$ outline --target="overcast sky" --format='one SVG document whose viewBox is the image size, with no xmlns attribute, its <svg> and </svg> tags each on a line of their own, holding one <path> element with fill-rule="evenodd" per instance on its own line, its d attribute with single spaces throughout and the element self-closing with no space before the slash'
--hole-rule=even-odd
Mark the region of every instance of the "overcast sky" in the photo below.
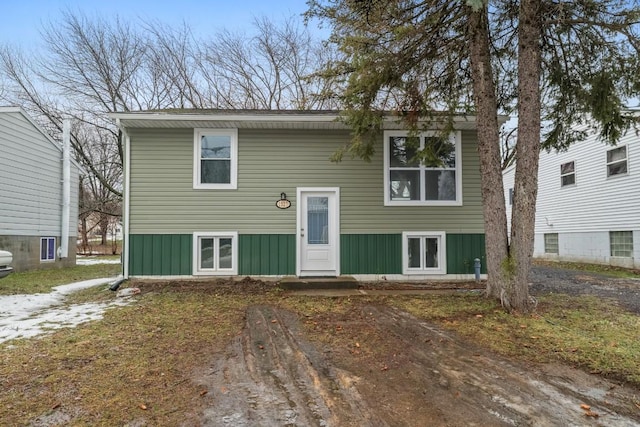
<svg viewBox="0 0 640 427">
<path fill-rule="evenodd" d="M 0 42 L 18 45 L 27 48 L 38 48 L 39 32 L 43 25 L 59 20 L 63 11 L 81 12 L 90 18 L 96 16 L 106 17 L 119 16 L 133 22 L 139 18 L 146 21 L 160 21 L 176 27 L 184 22 L 188 23 L 196 36 L 206 36 L 223 28 L 234 30 L 250 29 L 254 17 L 266 16 L 278 21 L 293 15 L 300 15 L 307 10 L 306 0 L 244 0 L 240 1 L 204 0 L 3 0 L 0 15 Z"/>
</svg>

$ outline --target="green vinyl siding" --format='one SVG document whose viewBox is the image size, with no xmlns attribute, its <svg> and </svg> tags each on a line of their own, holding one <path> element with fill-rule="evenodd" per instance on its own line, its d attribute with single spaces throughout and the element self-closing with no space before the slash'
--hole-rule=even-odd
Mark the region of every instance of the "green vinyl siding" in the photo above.
<svg viewBox="0 0 640 427">
<path fill-rule="evenodd" d="M 341 274 L 402 274 L 402 234 L 342 234 L 340 240 L 341 244 L 340 253 Z"/>
<path fill-rule="evenodd" d="M 341 163 L 333 163 L 328 158 L 350 140 L 349 132 L 336 130 L 238 129 L 238 190 L 193 190 L 193 129 L 133 129 L 127 130 L 130 137 L 130 232 L 137 234 L 172 233 L 187 234 L 202 230 L 234 230 L 242 234 L 296 234 L 296 188 L 301 187 L 340 187 L 340 230 L 346 234 L 393 234 L 408 230 L 440 230 L 450 233 L 483 233 L 479 167 L 475 131 L 462 131 L 462 170 L 463 206 L 384 206 L 382 135 L 377 150 L 370 162 L 347 157 Z M 290 209 L 277 209 L 275 203 L 283 191 L 292 204 Z"/>
<path fill-rule="evenodd" d="M 273 234 L 255 234 L 251 235 L 239 235 L 239 275 L 295 275 L 296 249 L 295 235 Z"/>
<path fill-rule="evenodd" d="M 484 234 L 446 234 L 447 265 L 447 274 L 474 274 L 474 259 L 478 257 L 481 261 L 481 273 L 486 274 L 485 238 Z"/>
<path fill-rule="evenodd" d="M 129 236 L 129 275 L 134 276 L 157 275 L 171 276 L 192 275 L 192 243 L 193 239 L 191 234 L 171 234 L 139 235 L 134 234 Z"/>
</svg>

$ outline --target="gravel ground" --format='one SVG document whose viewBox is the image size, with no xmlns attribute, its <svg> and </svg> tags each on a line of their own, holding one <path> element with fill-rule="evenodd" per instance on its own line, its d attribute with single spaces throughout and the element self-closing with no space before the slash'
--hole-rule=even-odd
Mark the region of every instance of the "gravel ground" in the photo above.
<svg viewBox="0 0 640 427">
<path fill-rule="evenodd" d="M 640 315 L 640 279 L 623 279 L 590 272 L 578 271 L 547 266 L 533 265 L 530 277 L 530 292 L 534 295 L 542 295 L 552 293 L 562 293 L 572 295 L 593 295 L 603 298 L 608 298 L 617 300 L 621 306 L 635 313 Z"/>
</svg>

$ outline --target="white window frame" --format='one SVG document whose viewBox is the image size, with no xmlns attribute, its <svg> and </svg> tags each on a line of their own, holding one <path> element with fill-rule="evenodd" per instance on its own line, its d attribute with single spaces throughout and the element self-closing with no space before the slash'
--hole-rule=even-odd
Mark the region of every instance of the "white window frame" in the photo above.
<svg viewBox="0 0 640 427">
<path fill-rule="evenodd" d="M 193 183 L 193 189 L 207 189 L 230 190 L 237 189 L 238 137 L 238 129 L 222 129 L 200 128 L 194 128 Z M 223 136 L 229 136 L 231 141 L 230 152 L 231 157 L 230 162 L 230 183 L 201 183 L 201 138 L 206 135 Z"/>
<path fill-rule="evenodd" d="M 56 237 L 41 237 L 40 240 L 40 262 L 55 262 L 56 260 Z M 47 256 L 46 258 L 42 258 L 43 241 L 44 242 L 46 242 L 47 252 Z M 49 241 L 50 241 L 53 240 L 53 253 L 49 253 L 48 249 L 49 247 Z"/>
<path fill-rule="evenodd" d="M 611 257 L 626 258 L 632 258 L 634 253 L 633 231 L 629 230 L 614 230 L 609 232 L 610 254 Z M 629 250 L 629 255 L 620 255 L 618 254 L 614 255 L 614 252 L 620 252 L 619 248 L 614 249 L 614 233 L 624 233 L 630 237 L 630 242 L 631 246 Z"/>
<path fill-rule="evenodd" d="M 193 275 L 218 275 L 233 276 L 238 274 L 238 232 L 193 232 Z M 214 268 L 210 269 L 204 269 L 200 268 L 201 262 L 201 257 L 200 244 L 201 238 L 214 238 L 217 243 L 220 238 L 232 238 L 232 268 L 219 268 L 219 260 L 218 245 L 214 243 Z"/>
<path fill-rule="evenodd" d="M 402 252 L 403 274 L 408 275 L 423 274 L 446 274 L 446 233 L 442 231 L 411 231 L 402 233 Z M 438 268 L 428 268 L 424 267 L 418 268 L 409 268 L 408 245 L 408 238 L 421 238 L 421 255 L 424 251 L 423 248 L 425 238 L 438 238 Z M 421 264 L 425 261 L 421 259 Z"/>
<path fill-rule="evenodd" d="M 426 190 L 425 183 L 425 171 L 434 168 L 427 168 L 422 163 L 418 166 L 419 170 L 421 195 L 420 193 L 420 200 L 400 200 L 391 200 L 390 187 L 390 166 L 389 139 L 392 137 L 404 137 L 408 136 L 408 131 L 385 131 L 383 134 L 384 141 L 383 145 L 384 157 L 384 206 L 463 206 L 462 183 L 462 174 L 461 131 L 456 131 L 449 134 L 448 139 L 454 143 L 455 147 L 455 156 L 456 200 L 427 200 L 423 199 Z M 421 138 L 421 147 L 422 145 L 422 138 L 427 137 L 441 136 L 437 131 L 426 131 L 416 135 Z"/>
<path fill-rule="evenodd" d="M 559 247 L 560 249 L 559 240 L 559 233 L 544 233 L 543 237 L 544 243 L 544 253 L 547 254 L 559 255 Z M 556 251 L 551 251 L 549 250 L 550 242 L 547 240 L 553 238 L 555 238 L 555 241 Z"/>
<path fill-rule="evenodd" d="M 629 154 L 627 145 L 620 145 L 622 146 L 617 146 L 611 149 L 607 150 L 605 154 L 606 168 L 606 174 L 607 178 L 610 178 L 620 176 L 625 176 L 629 174 Z M 622 149 L 620 148 L 624 148 L 625 156 L 624 160 L 618 160 L 610 162 L 608 160 L 608 153 L 617 150 Z M 610 166 L 615 164 L 622 163 L 623 161 L 626 165 L 626 172 L 622 173 L 610 174 L 609 169 Z"/>
<path fill-rule="evenodd" d="M 576 163 L 573 159 L 572 161 L 568 161 L 561 164 L 560 167 L 560 184 L 561 188 L 564 187 L 571 187 L 576 185 L 577 183 L 576 167 Z M 574 164 L 573 165 L 573 171 L 568 173 L 562 173 L 563 166 L 568 164 L 570 163 Z M 563 182 L 563 178 L 566 177 L 570 176 L 573 175 L 573 181 L 575 182 L 568 184 L 564 184 Z"/>
</svg>

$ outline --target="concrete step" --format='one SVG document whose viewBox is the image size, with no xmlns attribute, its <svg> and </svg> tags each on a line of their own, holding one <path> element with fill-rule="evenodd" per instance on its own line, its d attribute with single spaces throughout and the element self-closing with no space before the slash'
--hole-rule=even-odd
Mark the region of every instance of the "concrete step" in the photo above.
<svg viewBox="0 0 640 427">
<path fill-rule="evenodd" d="M 359 285 L 358 281 L 351 276 L 340 276 L 338 277 L 285 277 L 278 282 L 281 289 L 288 290 L 303 290 L 346 289 L 357 289 Z"/>
</svg>

